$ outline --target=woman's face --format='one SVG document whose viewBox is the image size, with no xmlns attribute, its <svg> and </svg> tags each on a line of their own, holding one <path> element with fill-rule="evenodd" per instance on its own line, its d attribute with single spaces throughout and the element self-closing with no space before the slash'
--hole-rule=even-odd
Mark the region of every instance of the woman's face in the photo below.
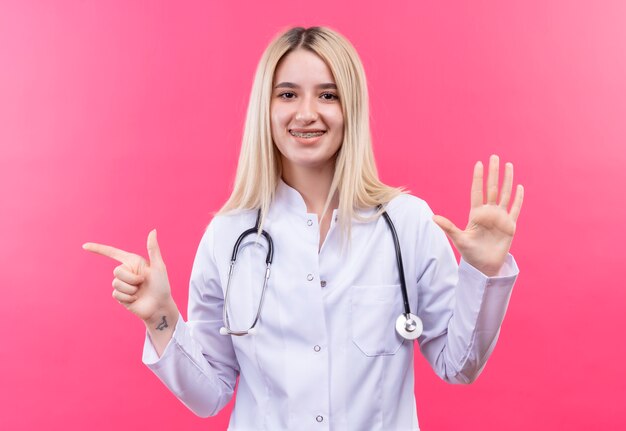
<svg viewBox="0 0 626 431">
<path fill-rule="evenodd" d="M 342 143 L 344 122 L 336 84 L 331 72 L 325 62 L 313 52 L 303 49 L 298 49 L 290 53 L 281 60 L 275 72 L 272 97 L 270 108 L 272 139 L 282 155 L 283 169 L 303 168 L 321 168 L 334 162 L 335 156 Z"/>
</svg>

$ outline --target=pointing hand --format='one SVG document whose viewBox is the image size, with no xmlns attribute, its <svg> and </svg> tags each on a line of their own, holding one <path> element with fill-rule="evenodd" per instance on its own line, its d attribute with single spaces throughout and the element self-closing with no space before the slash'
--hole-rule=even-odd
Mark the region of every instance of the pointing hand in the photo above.
<svg viewBox="0 0 626 431">
<path fill-rule="evenodd" d="M 121 304 L 144 321 L 152 319 L 158 311 L 172 302 L 171 291 L 166 269 L 160 251 L 157 240 L 156 230 L 152 230 L 148 235 L 147 246 L 149 258 L 149 262 L 139 255 L 131 253 L 106 245 L 94 243 L 87 243 L 83 244 L 83 249 L 114 259 L 122 264 L 114 268 L 113 291 L 112 296 Z"/>
</svg>

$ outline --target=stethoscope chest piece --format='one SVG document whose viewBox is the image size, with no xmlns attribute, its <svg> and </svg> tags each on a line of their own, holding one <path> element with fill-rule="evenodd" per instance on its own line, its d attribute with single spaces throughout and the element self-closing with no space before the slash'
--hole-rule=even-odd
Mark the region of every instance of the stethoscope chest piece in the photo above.
<svg viewBox="0 0 626 431">
<path fill-rule="evenodd" d="M 396 321 L 396 330 L 400 336 L 402 336 L 404 339 L 413 340 L 417 339 L 423 332 L 423 326 L 422 322 L 420 318 L 413 314 L 408 314 L 408 319 L 406 314 L 402 313 L 404 314 L 400 314 Z"/>
</svg>

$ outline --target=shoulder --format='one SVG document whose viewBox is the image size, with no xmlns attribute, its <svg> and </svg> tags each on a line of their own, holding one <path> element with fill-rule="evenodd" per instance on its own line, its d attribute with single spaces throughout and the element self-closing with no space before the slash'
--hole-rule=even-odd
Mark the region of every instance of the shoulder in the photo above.
<svg viewBox="0 0 626 431">
<path fill-rule="evenodd" d="M 385 208 L 390 218 L 398 230 L 409 236 L 424 239 L 432 233 L 439 230 L 433 220 L 433 212 L 427 203 L 422 199 L 416 196 L 406 193 L 397 196 L 388 203 Z"/>
<path fill-rule="evenodd" d="M 432 218 L 433 213 L 427 203 L 422 199 L 408 193 L 402 193 L 391 200 L 386 206 L 386 210 L 391 214 L 397 214 L 398 216 L 407 215 L 414 219 L 416 216 Z"/>
<path fill-rule="evenodd" d="M 207 226 L 203 235 L 202 242 L 213 243 L 221 243 L 222 239 L 231 237 L 236 231 L 238 235 L 245 230 L 254 226 L 257 214 L 257 210 L 235 210 L 229 212 L 215 215 Z"/>
<path fill-rule="evenodd" d="M 394 198 L 387 204 L 386 209 L 399 234 L 409 241 L 413 239 L 415 247 L 420 250 L 419 253 L 425 256 L 432 252 L 434 244 L 449 246 L 444 233 L 433 220 L 434 213 L 424 199 L 405 193 Z"/>
<path fill-rule="evenodd" d="M 215 215 L 212 219 L 207 227 L 207 231 L 211 229 L 216 230 L 228 229 L 234 227 L 239 227 L 243 225 L 255 224 L 257 214 L 257 210 L 253 209 L 240 209 L 238 210 L 234 210 L 224 213 Z"/>
</svg>

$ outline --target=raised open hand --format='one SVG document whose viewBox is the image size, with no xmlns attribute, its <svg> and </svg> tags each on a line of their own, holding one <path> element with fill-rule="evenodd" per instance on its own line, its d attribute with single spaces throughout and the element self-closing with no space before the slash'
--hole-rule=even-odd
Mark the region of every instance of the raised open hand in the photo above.
<svg viewBox="0 0 626 431">
<path fill-rule="evenodd" d="M 436 214 L 433 219 L 446 233 L 465 261 L 473 266 L 488 276 L 496 275 L 504 263 L 512 242 L 516 228 L 516 222 L 522 207 L 524 188 L 517 184 L 515 197 L 510 209 L 508 209 L 512 194 L 513 178 L 513 164 L 506 163 L 502 187 L 499 194 L 498 191 L 499 165 L 499 157 L 493 154 L 490 158 L 486 188 L 488 201 L 484 202 L 483 191 L 483 165 L 480 161 L 475 164 L 471 191 L 471 207 L 467 226 L 464 230 L 460 230 L 448 219 Z"/>
<path fill-rule="evenodd" d="M 173 302 L 166 268 L 161 255 L 156 236 L 156 230 L 152 230 L 148 235 L 147 246 L 150 262 L 146 261 L 143 257 L 110 246 L 88 242 L 83 245 L 84 249 L 116 260 L 122 264 L 114 268 L 113 292 L 112 296 L 127 309 L 145 321 L 153 320 L 156 313 L 165 308 Z"/>
</svg>

